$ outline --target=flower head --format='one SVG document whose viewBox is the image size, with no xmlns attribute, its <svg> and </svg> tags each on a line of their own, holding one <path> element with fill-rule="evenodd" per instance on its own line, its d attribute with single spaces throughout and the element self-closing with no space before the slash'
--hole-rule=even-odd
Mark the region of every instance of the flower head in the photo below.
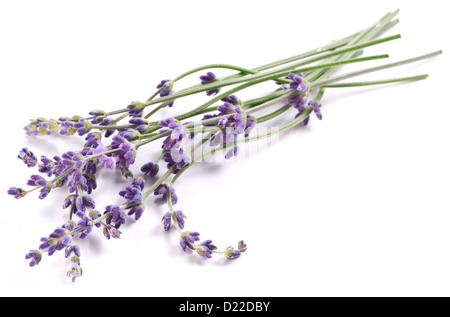
<svg viewBox="0 0 450 317">
<path fill-rule="evenodd" d="M 201 75 L 199 78 L 201 79 L 201 83 L 202 85 L 206 85 L 211 83 L 219 81 L 219 80 L 213 72 L 207 72 L 207 74 L 205 75 Z M 211 96 L 217 94 L 220 90 L 220 88 L 216 88 L 216 89 L 209 90 L 206 92 L 207 96 Z"/>
<path fill-rule="evenodd" d="M 239 250 L 235 250 L 232 246 L 229 246 L 223 253 L 227 259 L 232 260 L 236 259 L 240 257 L 241 253 Z"/>
<path fill-rule="evenodd" d="M 321 108 L 321 104 L 319 102 L 311 100 L 311 101 L 308 102 L 308 106 L 312 108 L 316 116 L 319 120 L 322 120 L 322 114 L 320 108 Z"/>
<path fill-rule="evenodd" d="M 139 101 L 132 101 L 127 107 L 129 116 L 134 117 L 142 117 L 143 107 L 144 109 L 145 104 Z"/>
<path fill-rule="evenodd" d="M 14 198 L 18 199 L 24 197 L 27 193 L 28 192 L 20 188 L 14 187 L 10 187 L 7 192 L 10 195 L 14 196 Z"/>
<path fill-rule="evenodd" d="M 194 245 L 195 241 L 199 241 L 200 240 L 199 235 L 201 235 L 197 232 L 196 232 L 185 231 L 181 233 L 180 238 L 180 246 L 182 247 L 183 251 L 186 251 L 188 247 L 189 248 L 192 250 L 196 250 L 196 248 Z"/>
<path fill-rule="evenodd" d="M 303 92 L 307 90 L 308 89 L 308 85 L 304 82 L 304 78 L 302 74 L 289 73 L 288 78 L 292 80 L 293 81 L 289 84 L 289 88 L 293 90 L 297 90 L 301 92 Z"/>
<path fill-rule="evenodd" d="M 171 80 L 165 79 L 167 80 L 163 80 L 155 87 L 158 89 L 160 89 L 160 96 L 163 97 L 168 96 L 173 94 L 172 87 L 173 89 L 173 83 Z M 173 101 L 169 103 L 165 106 L 172 107 L 174 103 L 174 102 L 175 101 Z"/>
<path fill-rule="evenodd" d="M 161 195 L 161 198 L 163 202 L 167 202 L 167 193 L 169 193 L 169 198 L 170 196 L 172 205 L 175 205 L 178 201 L 178 197 L 176 193 L 175 189 L 171 183 L 164 183 L 157 187 L 157 188 L 154 192 L 155 195 Z"/>
<path fill-rule="evenodd" d="M 147 174 L 151 177 L 155 177 L 159 170 L 159 168 L 158 164 L 152 163 L 153 162 L 149 162 L 145 164 L 141 167 L 141 172 L 143 172 L 146 176 Z"/>
<path fill-rule="evenodd" d="M 164 226 L 164 230 L 166 231 L 170 230 L 171 224 L 172 214 L 171 212 L 167 212 L 163 215 L 162 219 L 163 225 Z"/>
<path fill-rule="evenodd" d="M 75 255 L 71 257 L 70 261 L 71 267 L 69 271 L 67 272 L 67 276 L 71 278 L 73 283 L 78 277 L 82 276 L 83 271 L 80 265 L 80 260 L 78 256 Z"/>
<path fill-rule="evenodd" d="M 199 244 L 196 248 L 197 253 L 205 259 L 211 258 L 212 256 L 212 251 L 216 250 L 218 248 L 214 245 L 213 245 L 211 240 L 207 240 L 200 243 Z"/>
<path fill-rule="evenodd" d="M 91 231 L 92 231 L 93 225 L 93 220 L 87 215 L 80 211 L 77 211 L 76 214 L 80 219 L 76 225 L 74 229 L 74 230 L 78 229 L 82 229 L 79 236 L 81 240 L 82 239 L 86 238 Z"/>
<path fill-rule="evenodd" d="M 24 162 L 27 166 L 28 167 L 34 167 L 37 163 L 37 157 L 30 151 L 26 148 L 23 148 L 19 153 L 17 157 Z"/>
<path fill-rule="evenodd" d="M 41 261 L 42 257 L 42 252 L 38 250 L 30 250 L 25 256 L 25 257 L 27 260 L 31 260 L 29 264 L 30 267 L 32 267 L 36 265 Z"/>
<path fill-rule="evenodd" d="M 112 154 L 118 164 L 121 168 L 126 169 L 135 162 L 136 152 L 135 146 L 127 140 L 121 136 L 115 135 L 111 144 L 111 149 L 119 149 L 121 150 Z"/>
</svg>

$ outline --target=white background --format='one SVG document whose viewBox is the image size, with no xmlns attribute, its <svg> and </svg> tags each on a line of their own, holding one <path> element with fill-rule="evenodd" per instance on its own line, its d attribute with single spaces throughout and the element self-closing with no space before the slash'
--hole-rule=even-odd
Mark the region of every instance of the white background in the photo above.
<svg viewBox="0 0 450 317">
<path fill-rule="evenodd" d="M 2 112 L 2 206 L 0 214 L 0 296 L 450 296 L 450 173 L 448 79 L 448 23 L 446 1 L 230 1 L 2 1 L 0 5 L 0 101 Z M 67 214 L 61 207 L 66 191 L 56 191 L 42 201 L 34 194 L 17 201 L 5 193 L 10 186 L 24 187 L 28 176 L 35 173 L 16 158 L 18 151 L 25 145 L 37 155 L 53 156 L 82 146 L 81 138 L 31 138 L 24 135 L 22 128 L 32 118 L 83 115 L 94 109 L 112 110 L 126 106 L 130 101 L 147 99 L 161 79 L 172 78 L 189 69 L 209 63 L 228 63 L 250 68 L 309 50 L 369 26 L 386 13 L 398 9 L 400 22 L 389 34 L 402 33 L 402 39 L 368 49 L 367 54 L 389 53 L 393 61 L 444 49 L 444 54 L 431 60 L 361 77 L 365 80 L 429 73 L 429 79 L 419 82 L 367 88 L 328 89 L 323 100 L 323 121 L 312 119 L 306 129 L 299 128 L 285 134 L 270 148 L 241 162 L 226 164 L 201 164 L 186 172 L 177 184 L 178 205 L 188 216 L 186 229 L 200 232 L 203 239 L 210 239 L 222 249 L 244 238 L 250 249 L 236 261 L 226 261 L 221 255 L 205 262 L 195 254 L 184 254 L 179 246 L 176 231 L 164 232 L 160 220 L 167 207 L 149 198 L 144 215 L 138 222 L 131 221 L 123 227 L 122 239 L 107 241 L 97 228 L 86 241 L 80 241 L 83 276 L 73 283 L 65 276 L 66 260 L 61 252 L 45 257 L 37 267 L 30 268 L 24 257 L 27 251 L 38 247 L 40 239 L 65 221 Z M 101 174 L 94 197 L 100 209 L 107 204 L 122 202 L 116 193 L 127 184 L 114 172 Z M 193 102 L 180 101 L 162 115 L 168 116 L 197 105 Z M 138 158 L 139 163 L 154 159 L 160 145 L 154 145 Z M 387 62 L 375 61 L 341 69 L 347 71 Z M 264 85 L 250 93 L 258 97 L 274 87 Z M 287 112 L 283 120 L 289 120 L 296 112 Z M 219 76 L 229 73 L 217 70 Z"/>
</svg>

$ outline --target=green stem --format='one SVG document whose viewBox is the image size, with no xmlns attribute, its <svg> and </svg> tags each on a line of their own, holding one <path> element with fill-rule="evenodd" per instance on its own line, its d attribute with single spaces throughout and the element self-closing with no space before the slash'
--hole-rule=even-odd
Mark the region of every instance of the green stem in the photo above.
<svg viewBox="0 0 450 317">
<path fill-rule="evenodd" d="M 176 168 L 176 165 L 166 171 L 166 173 L 161 176 L 147 191 L 146 190 L 142 196 L 142 200 L 144 200 L 155 191 L 157 187 L 161 185 L 173 172 Z"/>
<path fill-rule="evenodd" d="M 283 113 L 292 107 L 292 105 L 291 104 L 287 104 L 282 107 L 269 114 L 259 117 L 256 118 L 256 122 L 259 123 L 261 123 L 267 121 L 276 117 Z"/>
<path fill-rule="evenodd" d="M 175 82 L 189 75 L 202 70 L 217 68 L 221 68 L 226 69 L 235 70 L 243 74 L 255 74 L 259 72 L 257 71 L 256 71 L 241 67 L 227 64 L 208 64 L 210 65 L 206 65 L 195 68 L 184 73 L 172 80 Z"/>
<path fill-rule="evenodd" d="M 178 98 L 213 89 L 223 88 L 222 87 L 236 84 L 244 82 L 252 83 L 254 84 L 282 77 L 294 71 L 293 68 L 309 64 L 320 60 L 326 58 L 367 47 L 379 44 L 402 37 L 398 34 L 391 36 L 355 45 L 313 58 L 307 60 L 300 63 L 269 72 L 256 74 L 243 78 L 230 79 L 207 85 L 195 85 L 192 89 L 173 93 L 172 95 L 159 98 L 145 103 L 145 106 L 149 106 L 156 103 L 172 101 Z M 326 67 L 341 65 L 331 63 L 324 66 L 315 66 L 318 68 L 313 68 L 310 70 Z M 226 96 L 223 94 L 224 96 L 215 100 L 217 101 Z"/>
<path fill-rule="evenodd" d="M 392 63 L 382 65 L 352 72 L 348 73 L 338 76 L 318 81 L 311 84 L 310 88 L 321 87 L 327 85 L 349 78 L 361 75 L 368 73 L 386 69 L 403 65 L 434 57 L 443 53 L 441 50 L 430 53 L 412 58 L 407 59 Z"/>
<path fill-rule="evenodd" d="M 428 74 L 423 74 L 425 75 L 421 75 L 406 77 L 389 79 L 385 80 L 358 82 L 348 83 L 332 84 L 321 86 L 324 88 L 332 88 L 353 87 L 366 86 L 373 85 L 386 84 L 391 83 L 409 81 L 414 81 L 426 79 L 428 76 Z"/>
</svg>

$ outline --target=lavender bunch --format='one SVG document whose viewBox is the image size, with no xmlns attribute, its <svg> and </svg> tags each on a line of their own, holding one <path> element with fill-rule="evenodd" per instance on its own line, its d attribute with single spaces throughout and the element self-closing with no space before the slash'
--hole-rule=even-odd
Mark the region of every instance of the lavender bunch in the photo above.
<svg viewBox="0 0 450 317">
<path fill-rule="evenodd" d="M 67 221 L 45 237 L 41 238 L 38 247 L 26 253 L 25 257 L 31 266 L 39 264 L 44 254 L 50 256 L 60 250 L 72 265 L 67 274 L 74 282 L 83 272 L 80 262 L 81 253 L 77 240 L 89 238 L 94 228 L 99 228 L 106 239 L 116 239 L 122 236 L 123 226 L 130 216 L 139 221 L 146 207 L 146 199 L 151 196 L 161 199 L 168 206 L 161 218 L 163 231 L 175 231 L 179 236 L 179 245 L 184 252 L 196 254 L 206 260 L 218 254 L 230 260 L 238 259 L 248 248 L 242 239 L 235 245 L 220 249 L 209 239 L 200 239 L 200 233 L 186 228 L 186 214 L 176 207 L 180 199 L 175 189 L 175 184 L 184 171 L 193 165 L 219 153 L 227 160 L 239 155 L 239 148 L 244 143 L 257 141 L 271 136 L 274 132 L 256 135 L 252 132 L 261 124 L 278 117 L 286 118 L 285 123 L 278 128 L 278 133 L 309 124 L 312 113 L 317 120 L 323 120 L 321 100 L 327 88 L 364 86 L 421 80 L 428 76 L 424 75 L 363 82 L 339 82 L 353 77 L 430 58 L 443 52 L 437 51 L 424 55 L 334 76 L 337 69 L 343 65 L 388 58 L 388 54 L 369 56 L 363 56 L 363 48 L 399 39 L 400 35 L 380 37 L 395 24 L 398 10 L 384 16 L 371 26 L 344 38 L 310 51 L 251 69 L 225 64 L 210 64 L 190 70 L 173 79 L 165 79 L 156 84 L 156 90 L 145 102 L 134 101 L 120 109 L 110 111 L 92 110 L 86 116 L 74 115 L 51 119 L 40 117 L 33 120 L 23 129 L 31 137 L 49 136 L 57 134 L 69 137 L 83 137 L 84 147 L 50 157 L 44 156 L 39 158 L 26 147 L 19 151 L 18 158 L 29 168 L 37 168 L 26 183 L 30 188 L 10 187 L 7 193 L 19 199 L 35 191 L 39 192 L 39 199 L 45 199 L 55 190 L 66 190 L 68 194 L 62 203 L 62 208 L 67 210 Z M 101 170 L 120 170 L 124 178 L 124 187 L 118 194 L 124 201 L 118 205 L 114 204 L 98 207 L 94 198 L 95 191 L 99 186 L 97 179 Z M 190 95 L 205 93 L 207 101 L 190 110 L 168 118 L 154 118 L 163 107 L 174 107 L 174 101 Z M 134 175 L 129 168 L 135 164 L 137 154 L 143 152 L 147 145 L 156 142 L 160 142 L 159 157 L 156 161 L 148 162 L 139 168 L 140 175 Z M 238 96 L 239 91 L 269 81 L 273 82 L 274 89 L 263 96 L 243 101 Z M 174 89 L 180 79 L 201 72 L 198 84 L 190 87 Z M 219 77 L 211 69 L 226 69 L 236 71 L 233 75 Z M 258 116 L 257 112 L 273 108 L 268 114 Z M 225 92 L 226 86 L 235 86 Z"/>
</svg>

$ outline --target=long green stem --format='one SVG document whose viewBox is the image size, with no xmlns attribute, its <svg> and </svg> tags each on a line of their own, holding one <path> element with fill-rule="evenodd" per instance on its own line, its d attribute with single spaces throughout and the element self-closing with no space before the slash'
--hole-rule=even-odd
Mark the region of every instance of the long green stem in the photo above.
<svg viewBox="0 0 450 317">
<path fill-rule="evenodd" d="M 309 64 L 320 60 L 326 58 L 367 47 L 398 39 L 401 37 L 399 34 L 363 43 L 351 46 L 344 49 L 334 51 L 327 54 L 321 55 L 293 65 L 269 72 L 256 74 L 242 78 L 231 79 L 205 85 L 198 85 L 189 90 L 176 92 L 171 95 L 152 100 L 145 103 L 145 106 L 149 106 L 158 103 L 171 101 L 178 98 L 214 89 L 222 88 L 222 87 L 236 84 L 246 82 L 255 84 L 287 75 L 293 68 Z M 331 63 L 327 66 L 320 66 L 319 64 L 317 69 L 323 67 L 328 67 L 341 64 L 335 64 Z"/>
<path fill-rule="evenodd" d="M 406 77 L 389 79 L 385 80 L 372 81 L 358 82 L 346 83 L 334 84 L 324 85 L 321 87 L 328 88 L 332 88 L 353 87 L 366 86 L 375 85 L 386 84 L 398 82 L 413 81 L 422 80 L 427 78 L 429 74 L 423 74 L 425 75 L 421 75 Z"/>
<path fill-rule="evenodd" d="M 403 60 L 396 62 L 382 65 L 364 69 L 329 78 L 312 83 L 310 88 L 320 87 L 353 77 L 365 74 L 372 72 L 378 71 L 411 63 L 426 59 L 428 59 L 436 56 L 442 54 L 441 50 L 412 58 Z"/>
</svg>

